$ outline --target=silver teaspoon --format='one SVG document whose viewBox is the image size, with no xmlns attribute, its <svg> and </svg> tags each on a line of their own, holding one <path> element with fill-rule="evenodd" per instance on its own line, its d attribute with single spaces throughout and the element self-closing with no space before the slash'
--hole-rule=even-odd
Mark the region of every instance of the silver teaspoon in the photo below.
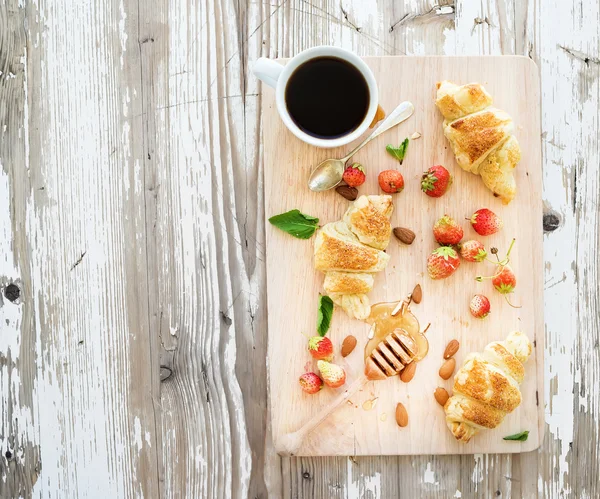
<svg viewBox="0 0 600 499">
<path fill-rule="evenodd" d="M 340 159 L 327 159 L 320 163 L 313 171 L 310 176 L 308 183 L 309 189 L 316 192 L 326 191 L 335 187 L 341 182 L 346 162 L 373 139 L 409 118 L 414 113 L 414 107 L 411 102 L 406 101 L 398 105 L 390 115 L 378 126 L 376 130 L 346 156 Z"/>
</svg>

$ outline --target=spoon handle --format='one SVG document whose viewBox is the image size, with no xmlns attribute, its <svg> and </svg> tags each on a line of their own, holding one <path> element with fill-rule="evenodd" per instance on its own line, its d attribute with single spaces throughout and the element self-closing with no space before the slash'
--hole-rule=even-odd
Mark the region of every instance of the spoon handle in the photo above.
<svg viewBox="0 0 600 499">
<path fill-rule="evenodd" d="M 409 118 L 414 113 L 414 107 L 411 102 L 405 101 L 398 105 L 386 119 L 380 124 L 376 130 L 346 156 L 341 161 L 344 163 L 355 154 L 363 147 L 373 139 Z"/>
</svg>

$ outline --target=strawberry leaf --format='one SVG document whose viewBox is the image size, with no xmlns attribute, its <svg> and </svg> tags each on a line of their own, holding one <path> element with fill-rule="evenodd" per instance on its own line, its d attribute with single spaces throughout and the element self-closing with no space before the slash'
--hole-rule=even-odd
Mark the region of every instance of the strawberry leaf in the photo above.
<svg viewBox="0 0 600 499">
<path fill-rule="evenodd" d="M 390 145 L 386 145 L 386 151 L 395 158 L 402 164 L 409 144 L 409 139 L 407 138 L 397 147 Z"/>
<path fill-rule="evenodd" d="M 317 324 L 317 332 L 321 337 L 325 336 L 330 326 L 332 318 L 334 305 L 330 297 L 323 295 L 319 295 L 319 302 Z"/>
<path fill-rule="evenodd" d="M 431 173 L 427 173 L 423 176 L 421 186 L 422 184 L 422 190 L 425 191 L 430 191 L 434 190 L 435 186 L 435 184 L 438 180 L 436 176 Z"/>
<path fill-rule="evenodd" d="M 296 209 L 269 218 L 269 222 L 276 227 L 299 239 L 309 239 L 314 233 L 317 230 L 319 219 L 302 213 Z"/>
<path fill-rule="evenodd" d="M 519 441 L 523 442 L 528 440 L 529 431 L 524 431 L 519 433 L 504 437 L 503 436 L 503 440 L 512 441 Z"/>
<path fill-rule="evenodd" d="M 481 262 L 486 259 L 487 255 L 487 252 L 483 249 L 479 249 L 479 250 L 476 256 L 475 257 L 475 261 L 477 262 Z"/>
</svg>

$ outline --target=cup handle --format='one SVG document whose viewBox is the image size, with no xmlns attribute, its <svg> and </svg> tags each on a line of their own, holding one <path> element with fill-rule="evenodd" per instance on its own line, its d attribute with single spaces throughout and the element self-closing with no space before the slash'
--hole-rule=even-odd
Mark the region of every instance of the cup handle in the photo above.
<svg viewBox="0 0 600 499">
<path fill-rule="evenodd" d="M 255 63 L 252 69 L 255 76 L 264 83 L 273 88 L 275 88 L 279 77 L 283 69 L 282 65 L 268 58 L 260 57 Z"/>
</svg>

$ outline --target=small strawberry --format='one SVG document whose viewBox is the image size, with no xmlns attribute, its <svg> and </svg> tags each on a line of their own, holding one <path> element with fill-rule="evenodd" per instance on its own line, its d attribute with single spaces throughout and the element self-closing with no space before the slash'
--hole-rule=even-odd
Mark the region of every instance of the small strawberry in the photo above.
<svg viewBox="0 0 600 499">
<path fill-rule="evenodd" d="M 503 223 L 501 219 L 494 213 L 490 210 L 485 208 L 476 211 L 471 217 L 470 221 L 475 231 L 480 235 L 485 236 L 493 234 L 502 229 Z"/>
<path fill-rule="evenodd" d="M 460 244 L 460 256 L 467 261 L 472 262 L 481 262 L 487 258 L 487 252 L 484 246 L 481 242 L 474 240 L 470 240 Z"/>
<path fill-rule="evenodd" d="M 446 278 L 453 274 L 460 264 L 457 252 L 452 247 L 442 246 L 432 252 L 427 261 L 427 270 L 430 278 L 435 280 Z"/>
<path fill-rule="evenodd" d="M 306 393 L 310 394 L 314 394 L 320 391 L 323 386 L 323 382 L 319 376 L 313 372 L 305 372 L 299 379 L 299 383 L 301 387 Z"/>
<path fill-rule="evenodd" d="M 359 163 L 353 163 L 352 165 L 348 166 L 345 170 L 343 174 L 343 180 L 351 187 L 357 187 L 363 184 L 366 179 L 364 167 Z"/>
<path fill-rule="evenodd" d="M 444 216 L 435 222 L 433 229 L 434 236 L 437 242 L 443 245 L 453 245 L 459 243 L 463 236 L 463 230 L 455 220 L 447 215 Z"/>
<path fill-rule="evenodd" d="M 452 183 L 453 179 L 452 177 L 446 168 L 440 165 L 435 165 L 428 169 L 422 176 L 421 189 L 427 195 L 436 198 L 441 197 L 448 189 Z"/>
<path fill-rule="evenodd" d="M 476 318 L 482 319 L 486 317 L 490 312 L 490 304 L 489 300 L 486 296 L 482 295 L 476 295 L 471 299 L 469 307 L 471 314 Z"/>
<path fill-rule="evenodd" d="M 343 368 L 335 364 L 327 362 L 323 360 L 319 360 L 317 363 L 318 368 L 320 372 L 324 382 L 328 386 L 334 388 L 338 388 L 344 384 L 346 379 L 346 374 Z"/>
<path fill-rule="evenodd" d="M 326 337 L 314 336 L 309 338 L 308 349 L 313 358 L 320 360 L 330 361 L 333 360 L 334 352 L 333 345 L 330 339 Z"/>
<path fill-rule="evenodd" d="M 395 170 L 385 170 L 380 173 L 378 177 L 378 181 L 381 189 L 387 193 L 397 193 L 401 192 L 404 188 L 404 180 L 402 175 L 399 171 Z"/>
<path fill-rule="evenodd" d="M 492 283 L 495 289 L 501 294 L 505 295 L 509 294 L 513 292 L 516 285 L 516 277 L 509 264 L 502 267 L 501 271 L 492 278 Z"/>
</svg>

